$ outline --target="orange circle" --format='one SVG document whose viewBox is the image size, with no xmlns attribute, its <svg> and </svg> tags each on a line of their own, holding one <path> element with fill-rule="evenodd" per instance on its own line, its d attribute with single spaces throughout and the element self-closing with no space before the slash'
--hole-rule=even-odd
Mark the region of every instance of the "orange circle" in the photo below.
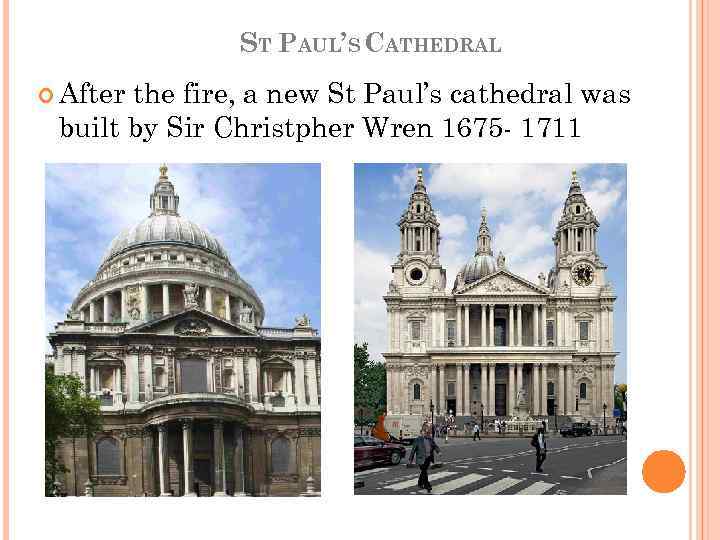
<svg viewBox="0 0 720 540">
<path fill-rule="evenodd" d="M 645 459 L 642 472 L 645 483 L 653 490 L 660 493 L 668 493 L 674 491 L 683 483 L 685 476 L 685 466 L 683 460 L 677 453 L 667 450 L 660 450 L 652 453 Z"/>
<path fill-rule="evenodd" d="M 38 94 L 40 101 L 46 104 L 50 102 L 51 101 L 53 97 L 53 93 L 51 89 L 47 87 L 45 87 L 40 90 Z"/>
</svg>

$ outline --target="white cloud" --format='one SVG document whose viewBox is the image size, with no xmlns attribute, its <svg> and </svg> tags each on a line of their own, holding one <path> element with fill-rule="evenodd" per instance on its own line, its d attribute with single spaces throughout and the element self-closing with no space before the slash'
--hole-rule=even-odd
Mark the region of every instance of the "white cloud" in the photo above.
<svg viewBox="0 0 720 540">
<path fill-rule="evenodd" d="M 465 233 L 468 227 L 467 220 L 464 215 L 458 214 L 445 215 L 440 212 L 436 212 L 436 216 L 440 225 L 441 235 L 445 237 L 459 236 Z"/>
<path fill-rule="evenodd" d="M 391 269 L 393 254 L 374 250 L 361 242 L 355 242 L 355 296 L 354 300 L 355 328 L 355 340 L 360 343 L 367 342 L 371 358 L 376 360 L 382 359 L 381 353 L 386 352 L 387 344 L 387 336 L 386 332 L 387 318 L 385 304 L 382 296 L 387 292 L 389 282 L 392 278 Z"/>
<path fill-rule="evenodd" d="M 581 169 L 583 166 L 538 164 L 440 164 L 431 166 L 428 176 L 428 190 L 432 195 L 449 199 L 476 199 L 486 206 L 490 215 L 495 214 L 514 207 L 519 197 L 530 195 L 544 202 L 560 201 L 566 194 L 570 179 L 570 173 L 573 168 Z"/>
<path fill-rule="evenodd" d="M 392 180 L 397 189 L 399 196 L 406 197 L 413 191 L 417 176 L 417 166 L 407 164 L 402 167 L 401 173 L 393 175 Z"/>
</svg>

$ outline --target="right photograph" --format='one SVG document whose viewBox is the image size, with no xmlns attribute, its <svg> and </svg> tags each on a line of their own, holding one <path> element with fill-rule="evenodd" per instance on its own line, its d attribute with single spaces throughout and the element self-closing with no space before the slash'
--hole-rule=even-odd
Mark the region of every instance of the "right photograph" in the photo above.
<svg viewBox="0 0 720 540">
<path fill-rule="evenodd" d="M 355 165 L 354 489 L 356 495 L 461 495 L 626 494 L 627 414 L 626 298 L 627 234 L 627 164 L 518 164 L 366 163 Z"/>
</svg>

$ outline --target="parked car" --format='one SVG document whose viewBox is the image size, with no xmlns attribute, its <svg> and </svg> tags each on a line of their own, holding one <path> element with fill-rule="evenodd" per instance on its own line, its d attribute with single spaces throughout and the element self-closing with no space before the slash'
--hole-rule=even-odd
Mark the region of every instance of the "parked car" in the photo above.
<svg viewBox="0 0 720 540">
<path fill-rule="evenodd" d="M 395 465 L 399 464 L 405 455 L 406 451 L 405 447 L 400 444 L 386 442 L 371 436 L 362 436 L 354 435 L 354 468 L 357 469 L 378 464 L 390 464 Z"/>
<path fill-rule="evenodd" d="M 580 422 L 575 422 L 571 424 L 567 424 L 563 425 L 560 429 L 560 434 L 564 437 L 573 436 L 571 437 L 586 436 L 592 436 L 592 428 L 589 424 Z"/>
</svg>

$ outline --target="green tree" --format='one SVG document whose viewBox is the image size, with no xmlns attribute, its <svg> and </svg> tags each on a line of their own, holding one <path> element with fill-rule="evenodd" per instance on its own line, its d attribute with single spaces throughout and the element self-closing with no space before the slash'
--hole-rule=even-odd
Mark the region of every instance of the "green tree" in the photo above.
<svg viewBox="0 0 720 540">
<path fill-rule="evenodd" d="M 621 384 L 615 385 L 614 399 L 615 407 L 622 411 L 626 410 L 625 409 L 625 403 L 627 391 L 627 384 L 623 383 Z"/>
<path fill-rule="evenodd" d="M 366 342 L 361 345 L 354 344 L 354 397 L 356 421 L 360 420 L 359 416 L 359 408 L 363 409 L 362 415 L 364 420 L 375 419 L 386 410 L 386 371 L 384 363 L 370 360 Z"/>
<path fill-rule="evenodd" d="M 76 375 L 56 375 L 51 366 L 46 366 L 45 375 L 45 489 L 46 495 L 52 495 L 57 474 L 68 471 L 57 459 L 58 446 L 62 438 L 90 438 L 101 429 L 101 421 L 99 401 L 86 394 L 82 381 Z"/>
</svg>

